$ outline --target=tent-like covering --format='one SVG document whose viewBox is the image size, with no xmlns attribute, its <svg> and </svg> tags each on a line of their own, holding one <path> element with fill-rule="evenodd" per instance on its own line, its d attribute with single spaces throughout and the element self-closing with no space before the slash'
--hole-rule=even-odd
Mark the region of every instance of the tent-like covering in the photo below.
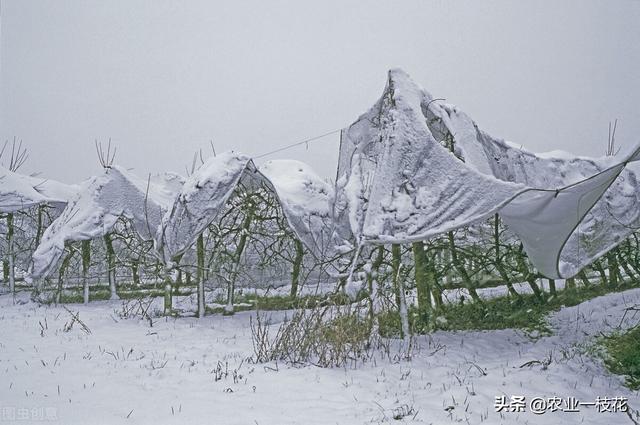
<svg viewBox="0 0 640 425">
<path fill-rule="evenodd" d="M 230 152 L 211 158 L 186 180 L 171 174 L 142 181 L 119 167 L 113 167 L 83 185 L 74 199 L 47 230 L 33 257 L 32 278 L 48 274 L 62 253 L 66 241 L 89 239 L 107 233 L 121 215 L 130 219 L 141 237 L 154 241 L 157 254 L 168 265 L 191 246 L 199 234 L 216 218 L 237 186 L 267 185 L 274 192 L 294 233 L 318 258 L 326 259 L 367 244 L 420 241 L 477 222 L 497 213 L 521 240 L 532 262 L 541 273 L 551 278 L 569 277 L 619 243 L 640 224 L 640 193 L 635 175 L 625 168 L 628 163 L 640 159 L 640 147 L 617 162 L 614 158 L 589 159 L 560 155 L 536 155 L 494 138 L 479 129 L 471 119 L 455 107 L 437 100 L 418 86 L 401 70 L 391 70 L 382 96 L 370 110 L 342 132 L 335 188 L 325 182 L 307 166 L 296 161 L 270 161 L 259 170 L 248 156 Z M 6 208 L 52 200 L 19 178 L 15 183 L 9 180 Z"/>
<path fill-rule="evenodd" d="M 293 160 L 272 160 L 261 166 L 259 170 L 272 186 L 279 200 L 289 224 L 294 230 L 298 237 L 317 258 L 328 259 L 337 255 L 345 248 L 346 241 L 338 239 L 333 218 L 334 186 L 323 180 L 305 163 Z"/>
<path fill-rule="evenodd" d="M 41 242 L 33 254 L 33 262 L 28 278 L 40 278 L 50 274 L 64 251 L 66 242 L 92 239 L 109 233 L 120 217 L 125 217 L 131 221 L 138 234 L 143 238 L 149 240 L 154 239 L 162 220 L 163 214 L 170 206 L 176 193 L 182 186 L 184 179 L 176 174 L 168 173 L 155 176 L 145 181 L 138 178 L 124 169 L 116 166 L 105 169 L 104 174 L 89 179 L 80 186 L 76 195 L 69 203 L 58 218 L 54 220 L 44 233 Z"/>
<path fill-rule="evenodd" d="M 157 249 L 164 259 L 165 263 L 169 264 L 173 258 L 187 250 L 195 241 L 198 236 L 215 218 L 222 209 L 246 172 L 251 173 L 255 168 L 247 156 L 231 152 L 226 152 L 218 156 L 211 158 L 203 164 L 190 176 L 186 180 L 163 218 L 157 244 Z"/>
<path fill-rule="evenodd" d="M 445 137 L 449 135 L 455 142 L 456 152 L 466 164 L 485 174 L 492 175 L 501 180 L 520 183 L 540 189 L 553 189 L 571 186 L 559 192 L 558 197 L 567 199 L 570 193 L 584 194 L 585 198 L 568 202 L 566 213 L 554 212 L 556 216 L 548 218 L 549 231 L 562 220 L 559 215 L 564 215 L 569 222 L 561 226 L 577 226 L 561 249 L 558 244 L 554 250 L 560 249 L 563 253 L 559 260 L 564 269 L 563 274 L 572 275 L 585 265 L 601 256 L 640 226 L 640 189 L 635 174 L 621 166 L 628 161 L 637 160 L 637 154 L 628 155 L 620 164 L 619 158 L 607 157 L 594 159 L 576 157 L 560 151 L 537 155 L 500 140 L 495 139 L 478 128 L 468 116 L 452 106 L 433 101 L 427 113 L 433 133 Z M 518 208 L 527 208 L 522 202 L 529 203 L 534 196 L 540 205 L 557 198 L 555 192 L 535 191 L 514 202 L 501 212 L 506 221 L 513 223 L 523 217 L 518 212 Z M 548 248 L 542 239 L 534 244 L 527 242 L 538 237 L 539 228 L 522 222 L 521 226 L 531 234 L 523 241 L 529 244 L 529 250 L 544 250 Z M 608 185 L 607 175 L 611 176 L 613 181 L 590 211 L 586 212 L 588 202 L 587 196 L 595 196 L 600 193 L 598 184 Z M 587 192 L 586 185 L 591 185 L 592 189 Z M 555 243 L 562 242 L 560 237 Z M 619 172 L 619 177 L 612 178 Z"/>
<path fill-rule="evenodd" d="M 78 188 L 76 185 L 67 185 L 56 181 L 30 176 L 23 175 L 9 170 L 0 165 L 0 212 L 9 213 L 27 209 L 42 204 L 47 204 L 61 209 L 75 194 Z"/>
<path fill-rule="evenodd" d="M 340 149 L 336 193 L 335 217 L 343 237 L 356 239 L 359 244 L 418 241 L 479 221 L 498 212 L 511 230 L 519 236 L 530 259 L 540 272 L 550 278 L 569 277 L 623 240 L 638 220 L 638 187 L 633 173 L 624 170 L 628 162 L 640 160 L 640 149 L 635 150 L 621 161 L 547 158 L 520 151 L 481 132 L 469 118 L 454 107 L 439 103 L 417 85 L 401 70 L 391 70 L 383 95 L 373 107 L 343 132 Z M 444 144 L 452 142 L 456 148 L 453 153 Z"/>
<path fill-rule="evenodd" d="M 41 243 L 33 254 L 33 265 L 30 271 L 30 278 L 42 278 L 50 273 L 62 254 L 66 242 L 96 238 L 110 232 L 120 216 L 129 219 L 140 236 L 147 240 L 153 240 L 156 252 L 166 265 L 170 265 L 174 259 L 192 246 L 198 236 L 220 213 L 239 184 L 254 188 L 263 183 L 275 194 L 294 233 L 314 254 L 319 255 L 329 244 L 333 193 L 332 187 L 315 174 L 307 165 L 293 161 L 270 161 L 260 172 L 248 156 L 232 152 L 226 152 L 206 161 L 199 169 L 186 179 L 173 174 L 164 174 L 145 181 L 116 166 L 106 169 L 104 174 L 90 179 L 79 191 L 76 197 L 44 233 Z"/>
<path fill-rule="evenodd" d="M 215 218 L 223 208 L 239 184 L 249 187 L 256 187 L 263 184 L 275 194 L 287 221 L 297 237 L 318 257 L 326 255 L 334 246 L 331 242 L 331 208 L 333 197 L 333 188 L 325 182 L 307 165 L 297 161 L 270 161 L 258 170 L 250 158 L 244 155 L 231 152 L 227 152 L 210 159 L 188 178 L 173 204 L 172 209 L 164 216 L 160 246 L 167 262 L 190 247 L 198 236 Z"/>
</svg>

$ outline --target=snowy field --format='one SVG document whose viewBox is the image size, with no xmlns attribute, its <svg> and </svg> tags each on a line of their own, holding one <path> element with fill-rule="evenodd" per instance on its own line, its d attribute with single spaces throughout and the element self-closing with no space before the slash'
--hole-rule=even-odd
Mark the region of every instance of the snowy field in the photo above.
<svg viewBox="0 0 640 425">
<path fill-rule="evenodd" d="M 535 340 L 516 330 L 476 332 L 440 332 L 419 339 L 411 361 L 392 359 L 399 348 L 391 348 L 391 360 L 381 353 L 376 360 L 355 369 L 324 369 L 312 366 L 294 368 L 281 363 L 254 364 L 249 360 L 253 353 L 248 311 L 231 317 L 212 315 L 200 320 L 193 318 L 158 318 L 151 328 L 147 321 L 120 319 L 115 312 L 122 304 L 117 301 L 68 306 L 89 328 L 90 334 L 77 323 L 68 331 L 64 330 L 72 315 L 62 307 L 42 306 L 31 302 L 23 294 L 13 306 L 9 295 L 0 296 L 0 423 L 131 424 L 340 424 L 395 423 L 443 424 L 449 423 L 486 424 L 609 424 L 632 423 L 626 413 L 599 413 L 596 407 L 581 405 L 575 413 L 556 411 L 539 415 L 529 412 L 496 412 L 495 399 L 501 396 L 548 397 L 594 402 L 597 397 L 626 397 L 631 408 L 640 408 L 640 394 L 622 387 L 620 377 L 609 375 L 590 349 L 595 336 L 637 324 L 640 319 L 624 312 L 626 307 L 640 303 L 640 288 L 599 298 L 561 311 L 549 318 L 556 334 Z M 284 313 L 272 313 L 274 327 L 284 318 Z"/>
</svg>

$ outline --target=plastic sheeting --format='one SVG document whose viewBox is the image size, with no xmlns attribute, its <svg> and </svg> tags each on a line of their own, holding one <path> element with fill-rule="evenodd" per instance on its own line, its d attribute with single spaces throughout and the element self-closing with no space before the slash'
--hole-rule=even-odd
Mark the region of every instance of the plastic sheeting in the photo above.
<svg viewBox="0 0 640 425">
<path fill-rule="evenodd" d="M 541 273 L 550 278 L 570 277 L 598 256 L 612 248 L 631 232 L 638 219 L 638 193 L 635 175 L 623 169 L 627 163 L 639 159 L 638 149 L 619 163 L 572 158 L 546 158 L 518 151 L 506 143 L 496 141 L 478 129 L 472 121 L 453 107 L 440 104 L 428 93 L 420 88 L 401 70 L 391 70 L 383 96 L 372 108 L 343 132 L 338 169 L 335 217 L 343 224 L 336 227 L 347 237 L 351 236 L 361 244 L 394 242 L 398 243 L 420 240 L 476 222 L 498 212 L 512 231 L 520 237 L 532 262 Z M 623 214 L 623 218 L 611 214 L 612 208 Z M 616 180 L 624 170 L 623 181 Z"/>
<path fill-rule="evenodd" d="M 261 173 L 271 184 L 279 200 L 288 222 L 299 238 L 317 258 L 324 259 L 330 258 L 336 255 L 336 248 L 341 246 L 344 242 L 335 238 L 333 215 L 334 187 L 322 179 L 307 165 L 299 161 L 291 160 L 273 160 L 266 163 L 259 169 Z"/>
<path fill-rule="evenodd" d="M 18 174 L 0 166 L 0 212 L 8 213 L 26 209 L 42 204 L 47 204 L 61 209 L 75 194 L 77 186 L 64 184 L 56 181 Z"/>
<path fill-rule="evenodd" d="M 64 251 L 66 242 L 91 239 L 102 236 L 110 232 L 121 216 L 131 220 L 137 233 L 143 238 L 149 240 L 154 238 L 161 223 L 164 212 L 168 209 L 170 200 L 174 199 L 176 189 L 182 186 L 183 178 L 174 174 L 159 175 L 144 181 L 116 165 L 105 170 L 104 174 L 90 179 L 83 184 L 75 197 L 45 231 L 41 240 L 32 257 L 33 261 L 28 278 L 40 278 L 50 274 Z"/>
<path fill-rule="evenodd" d="M 163 223 L 163 235 L 161 239 L 161 250 L 167 262 L 190 247 L 198 236 L 216 217 L 226 204 L 236 188 L 241 184 L 250 189 L 264 185 L 276 195 L 288 223 L 296 235 L 315 256 L 324 256 L 333 245 L 329 243 L 331 239 L 331 208 L 333 196 L 332 187 L 315 174 L 308 166 L 297 161 L 269 161 L 259 171 L 247 155 L 228 152 L 210 159 L 187 179 L 172 208 L 165 216 Z"/>
<path fill-rule="evenodd" d="M 470 118 L 453 106 L 442 103 L 414 84 L 404 72 L 392 69 L 383 95 L 375 105 L 342 133 L 335 189 L 322 180 L 307 166 L 296 161 L 269 161 L 259 171 L 249 157 L 231 151 L 210 159 L 185 181 L 174 174 L 140 180 L 116 166 L 82 185 L 76 197 L 46 231 L 34 255 L 33 277 L 42 277 L 51 271 L 64 249 L 65 242 L 93 238 L 109 232 L 119 217 L 129 218 L 142 238 L 154 240 L 157 253 L 167 265 L 192 245 L 197 237 L 218 215 L 238 185 L 267 185 L 276 195 L 288 222 L 299 239 L 319 258 L 327 259 L 365 244 L 410 242 L 424 239 L 480 221 L 497 212 L 521 240 L 531 260 L 541 273 L 551 278 L 569 277 L 620 242 L 640 224 L 640 193 L 635 175 L 624 166 L 640 158 L 639 149 L 618 162 L 611 158 L 595 159 L 576 158 L 566 154 L 536 155 L 494 138 L 481 131 Z M 9 209 L 42 202 L 50 202 L 54 199 L 6 172 L 0 177 L 2 208 Z"/>
<path fill-rule="evenodd" d="M 255 169 L 249 157 L 231 152 L 226 152 L 218 156 L 211 158 L 190 176 L 188 177 L 173 203 L 171 209 L 164 215 L 160 239 L 157 247 L 164 259 L 166 264 L 170 264 L 174 257 L 182 253 L 194 243 L 197 237 L 216 217 L 234 191 L 248 167 Z"/>
<path fill-rule="evenodd" d="M 298 238 L 317 256 L 324 256 L 330 248 L 334 248 L 331 237 L 332 187 L 321 179 L 307 165 L 294 161 L 269 161 L 260 172 L 248 156 L 232 152 L 226 152 L 208 160 L 186 180 L 174 174 L 156 176 L 145 181 L 116 166 L 107 169 L 103 175 L 91 179 L 81 187 L 77 196 L 44 233 L 41 243 L 33 255 L 33 265 L 30 271 L 30 278 L 43 278 L 52 271 L 63 252 L 66 242 L 96 238 L 110 232 L 120 216 L 129 219 L 140 236 L 147 240 L 153 240 L 156 252 L 166 265 L 170 266 L 176 257 L 190 248 L 198 236 L 220 213 L 240 183 L 249 189 L 264 186 L 273 191 L 279 201 L 287 221 Z"/>
</svg>

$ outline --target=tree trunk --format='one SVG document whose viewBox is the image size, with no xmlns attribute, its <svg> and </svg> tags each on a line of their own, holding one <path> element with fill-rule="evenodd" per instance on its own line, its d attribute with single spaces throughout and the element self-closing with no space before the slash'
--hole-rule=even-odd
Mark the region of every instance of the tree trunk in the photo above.
<svg viewBox="0 0 640 425">
<path fill-rule="evenodd" d="M 2 261 L 3 271 L 3 283 L 7 283 L 9 279 L 9 263 L 7 259 L 3 259 Z"/>
<path fill-rule="evenodd" d="M 636 276 L 640 276 L 640 271 L 638 267 L 638 250 L 634 248 L 631 242 L 631 238 L 627 238 L 625 245 L 627 263 L 631 270 L 635 272 Z M 634 279 L 634 284 L 636 284 L 640 281 Z M 634 241 L 638 241 L 634 237 Z M 637 248 L 637 243 L 636 246 Z"/>
<path fill-rule="evenodd" d="M 61 300 L 61 296 L 63 291 L 64 281 L 64 276 L 65 274 L 71 259 L 72 259 L 74 252 L 72 249 L 68 248 L 68 251 L 63 260 L 59 269 L 58 278 L 58 285 L 57 292 L 55 298 L 55 304 L 59 304 Z"/>
<path fill-rule="evenodd" d="M 626 258 L 622 255 L 622 251 L 618 249 L 617 256 L 619 265 L 621 266 L 627 276 L 628 279 L 632 282 L 637 282 L 638 278 L 631 268 L 630 269 L 629 263 Z"/>
<path fill-rule="evenodd" d="M 115 300 L 119 299 L 116 290 L 116 272 L 115 257 L 115 253 L 112 240 L 110 234 L 104 234 L 104 240 L 106 248 L 108 278 L 111 296 L 110 297 L 111 300 Z"/>
<path fill-rule="evenodd" d="M 594 267 L 600 276 L 601 280 L 601 284 L 606 285 L 610 284 L 609 283 L 608 279 L 605 272 L 601 262 L 599 261 L 601 260 L 596 260 L 596 261 L 592 263 L 592 267 Z"/>
<path fill-rule="evenodd" d="M 531 273 L 527 273 L 526 278 L 526 280 L 533 292 L 535 296 L 541 300 L 543 299 L 542 291 L 540 289 L 536 282 L 536 280 L 535 275 Z"/>
<path fill-rule="evenodd" d="M 140 259 L 137 257 L 132 260 L 131 265 L 132 277 L 134 285 L 139 286 L 140 284 L 140 278 L 139 271 Z"/>
<path fill-rule="evenodd" d="M 392 254 L 392 262 L 393 286 L 396 304 L 399 312 L 401 325 L 401 337 L 407 342 L 410 334 L 408 315 L 408 310 L 407 306 L 403 279 L 401 279 L 401 249 L 399 244 L 393 244 L 391 248 Z"/>
<path fill-rule="evenodd" d="M 291 284 L 290 297 L 293 298 L 297 297 L 301 268 L 303 260 L 304 252 L 302 243 L 298 239 L 294 239 L 295 249 L 296 254 L 294 260 L 292 274 L 292 280 Z"/>
<path fill-rule="evenodd" d="M 410 329 L 408 315 L 408 308 L 407 306 L 403 279 L 398 279 L 399 299 L 399 312 L 401 324 L 401 336 L 405 342 L 408 341 L 410 334 Z M 398 270 L 398 275 L 400 272 L 400 267 Z"/>
<path fill-rule="evenodd" d="M 394 243 L 391 248 L 392 252 L 392 263 L 393 283 L 393 287 L 395 298 L 396 305 L 399 309 L 400 305 L 400 284 L 399 286 L 400 276 L 401 254 L 400 245 Z"/>
<path fill-rule="evenodd" d="M 173 284 L 171 274 L 171 270 L 166 270 L 165 268 L 164 275 L 164 312 L 163 312 L 165 316 L 172 314 L 172 310 Z"/>
<path fill-rule="evenodd" d="M 551 295 L 554 296 L 556 295 L 556 287 L 555 280 L 553 279 L 548 279 L 549 289 Z"/>
<path fill-rule="evenodd" d="M 523 246 L 521 243 L 518 251 L 516 260 L 520 271 L 524 278 L 531 288 L 534 294 L 538 299 L 543 300 L 542 293 L 536 282 L 536 274 L 532 273 L 524 259 Z"/>
<path fill-rule="evenodd" d="M 380 245 L 376 248 L 377 252 L 376 257 L 371 264 L 371 268 L 367 274 L 367 279 L 369 298 L 369 320 L 370 332 L 374 327 L 377 307 L 378 287 L 378 272 L 384 258 L 384 245 Z"/>
<path fill-rule="evenodd" d="M 8 259 L 8 267 L 9 289 L 11 294 L 15 296 L 15 270 L 14 237 L 14 217 L 13 213 L 7 213 L 7 241 L 8 253 L 7 251 Z"/>
<path fill-rule="evenodd" d="M 197 266 L 196 273 L 197 287 L 198 309 L 198 317 L 201 318 L 205 316 L 205 305 L 204 282 L 204 263 L 205 259 L 204 244 L 204 238 L 202 233 L 198 236 L 196 248 L 197 254 Z"/>
<path fill-rule="evenodd" d="M 36 248 L 39 245 L 42 233 L 43 223 L 43 208 L 45 208 L 41 205 L 38 205 L 37 210 L 37 222 L 35 240 L 35 244 Z"/>
<path fill-rule="evenodd" d="M 442 250 L 438 250 L 436 255 L 432 256 L 432 261 L 428 262 L 428 270 L 429 274 L 432 278 L 431 283 L 431 295 L 433 300 L 434 306 L 435 311 L 440 311 L 443 306 L 442 291 L 443 293 L 442 280 L 446 278 L 446 273 L 443 275 L 439 275 L 437 272 L 438 264 L 442 262 L 443 252 Z"/>
<path fill-rule="evenodd" d="M 429 313 L 431 312 L 431 298 L 430 283 L 427 271 L 427 261 L 423 242 L 419 241 L 412 244 L 414 256 L 415 270 L 415 277 L 417 293 L 418 307 L 422 310 Z"/>
<path fill-rule="evenodd" d="M 585 269 L 583 269 L 578 273 L 578 277 L 582 280 L 583 284 L 585 287 L 589 287 L 591 284 L 591 283 L 585 271 Z"/>
<path fill-rule="evenodd" d="M 83 240 L 81 243 L 82 265 L 83 292 L 83 300 L 84 304 L 89 304 L 89 282 L 88 273 L 90 265 L 90 240 Z"/>
<path fill-rule="evenodd" d="M 234 263 L 232 267 L 232 272 L 228 283 L 227 304 L 224 310 L 225 314 L 230 315 L 234 313 L 234 300 L 235 284 L 239 273 L 240 261 L 246 245 L 249 232 L 248 233 L 253 217 L 253 208 L 250 208 L 247 213 L 242 223 L 240 239 L 234 254 Z"/>
<path fill-rule="evenodd" d="M 615 249 L 607 253 L 607 260 L 609 272 L 609 282 L 611 287 L 617 287 L 619 282 L 619 268 L 617 258 L 615 254 Z"/>
<path fill-rule="evenodd" d="M 451 253 L 451 257 L 452 263 L 455 269 L 460 275 L 462 279 L 463 284 L 468 291 L 472 299 L 477 302 L 483 302 L 479 296 L 476 291 L 475 286 L 470 278 L 464 265 L 458 256 L 457 250 L 455 244 L 454 235 L 452 231 L 448 232 L 449 248 Z"/>
<path fill-rule="evenodd" d="M 443 289 L 438 278 L 436 275 L 435 270 L 431 267 L 431 273 L 434 277 L 432 288 L 432 295 L 434 302 L 436 311 L 440 311 L 443 307 L 444 303 L 443 302 Z"/>
<path fill-rule="evenodd" d="M 446 267 L 445 278 L 444 282 L 446 286 L 450 287 L 453 283 L 453 279 L 452 270 L 450 267 Z M 449 250 L 448 249 L 444 249 L 441 254 L 442 260 L 447 265 L 451 264 L 451 255 Z"/>
<path fill-rule="evenodd" d="M 494 217 L 494 235 L 495 265 L 498 272 L 501 278 L 504 282 L 507 288 L 510 295 L 516 298 L 520 298 L 520 294 L 514 288 L 510 278 L 504 267 L 500 251 L 500 239 L 499 224 L 500 222 L 499 215 L 496 213 Z"/>
</svg>

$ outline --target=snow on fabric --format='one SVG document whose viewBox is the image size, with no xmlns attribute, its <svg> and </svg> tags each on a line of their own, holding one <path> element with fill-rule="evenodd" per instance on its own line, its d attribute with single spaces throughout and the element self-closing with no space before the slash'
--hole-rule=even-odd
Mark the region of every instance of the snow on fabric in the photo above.
<svg viewBox="0 0 640 425">
<path fill-rule="evenodd" d="M 333 255 L 333 250 L 337 244 L 333 237 L 333 228 L 332 209 L 334 194 L 334 187 L 323 180 L 307 165 L 299 161 L 291 160 L 271 160 L 260 167 L 260 171 L 271 184 L 279 200 L 288 223 L 300 239 L 312 252 L 317 258 L 325 258 Z"/>
<path fill-rule="evenodd" d="M 159 249 L 167 263 L 190 247 L 195 241 L 197 237 L 215 218 L 232 194 L 246 169 L 250 167 L 255 169 L 248 156 L 231 152 L 226 152 L 208 160 L 193 174 L 187 179 L 172 206 L 163 219 Z"/>
<path fill-rule="evenodd" d="M 0 166 L 0 212 L 8 213 L 26 209 L 41 204 L 47 204 L 56 207 L 63 207 L 74 195 L 78 186 L 68 185 L 54 181 L 35 177 L 18 174 Z"/>
<path fill-rule="evenodd" d="M 315 256 L 325 257 L 333 247 L 331 236 L 331 208 L 333 196 L 333 188 L 321 179 L 310 167 L 301 162 L 285 160 L 267 162 L 259 171 L 248 156 L 231 152 L 227 152 L 208 160 L 186 181 L 172 208 L 164 218 L 161 244 L 165 259 L 168 263 L 176 256 L 182 253 L 192 245 L 197 237 L 215 218 L 225 205 L 239 184 L 249 188 L 256 188 L 263 185 L 276 195 L 289 225 L 296 235 Z"/>
<path fill-rule="evenodd" d="M 91 239 L 105 235 L 112 229 L 120 216 L 129 219 L 140 236 L 148 240 L 153 239 L 158 230 L 164 212 L 169 206 L 168 201 L 174 197 L 172 193 L 181 183 L 182 178 L 174 174 L 155 177 L 146 181 L 141 180 L 120 167 L 115 166 L 106 169 L 104 174 L 90 179 L 83 184 L 75 198 L 69 203 L 62 213 L 45 231 L 41 242 L 33 254 L 33 264 L 29 274 L 30 278 L 44 277 L 52 271 L 64 250 L 66 242 Z"/>
<path fill-rule="evenodd" d="M 209 159 L 186 181 L 175 175 L 159 176 L 142 181 L 116 166 L 82 185 L 77 196 L 47 230 L 34 255 L 33 278 L 48 275 L 64 249 L 64 242 L 98 237 L 110 231 L 119 217 L 129 218 L 142 238 L 154 240 L 156 251 L 168 266 L 191 246 L 199 234 L 214 220 L 240 183 L 248 188 L 262 186 L 273 190 L 294 233 L 318 257 L 325 260 L 364 244 L 410 242 L 424 239 L 477 222 L 497 212 L 522 242 L 532 262 L 540 272 L 550 278 L 569 277 L 616 245 L 640 225 L 640 193 L 635 175 L 624 166 L 640 157 L 639 149 L 619 163 L 610 158 L 597 159 L 575 158 L 567 154 L 536 155 L 494 138 L 478 129 L 474 122 L 456 107 L 442 103 L 414 84 L 402 70 L 391 70 L 385 90 L 378 102 L 342 133 L 335 189 L 322 180 L 307 166 L 296 161 L 269 161 L 259 171 L 249 157 L 231 151 Z M 0 177 L 0 209 L 9 211 L 65 197 L 64 187 L 3 171 Z"/>
<path fill-rule="evenodd" d="M 615 246 L 640 226 L 640 190 L 635 174 L 623 165 L 638 160 L 638 151 L 629 155 L 620 163 L 617 158 L 609 157 L 591 159 L 576 157 L 561 151 L 536 155 L 508 142 L 498 140 L 479 129 L 469 117 L 454 106 L 435 101 L 430 104 L 426 114 L 430 129 L 439 140 L 449 139 L 454 142 L 456 153 L 466 164 L 484 174 L 492 175 L 501 180 L 523 184 L 539 189 L 549 189 L 553 191 L 530 191 L 507 206 L 500 214 L 513 230 L 517 229 L 528 252 L 537 251 L 536 258 L 545 257 L 545 266 L 537 266 L 547 275 L 558 266 L 557 275 L 571 276 Z M 537 207 L 538 211 L 535 221 L 527 219 L 526 214 Z M 575 229 L 568 235 L 560 229 Z M 555 188 L 565 188 L 556 193 Z"/>
<path fill-rule="evenodd" d="M 421 110 L 421 102 L 431 100 L 400 71 L 392 71 L 385 92 L 377 104 L 345 131 L 342 138 L 338 179 L 348 212 L 351 229 L 355 236 L 370 242 L 405 242 L 422 239 L 463 226 L 493 213 L 516 194 L 524 189 L 523 185 L 506 182 L 473 171 L 459 161 L 434 139 L 427 126 Z"/>
<path fill-rule="evenodd" d="M 288 222 L 297 236 L 315 255 L 326 254 L 330 238 L 332 188 L 304 164 L 294 161 L 270 161 L 260 172 L 246 155 L 227 152 L 208 160 L 185 181 L 182 177 L 172 174 L 154 176 L 144 181 L 116 166 L 107 169 L 103 175 L 92 178 L 80 188 L 76 197 L 44 233 L 41 243 L 33 254 L 33 263 L 30 278 L 41 278 L 49 274 L 63 253 L 66 242 L 97 238 L 109 232 L 121 216 L 131 221 L 138 234 L 146 240 L 153 240 L 156 251 L 167 265 L 193 245 L 197 237 L 218 215 L 240 183 L 249 188 L 256 188 L 263 184 L 276 194 Z"/>
<path fill-rule="evenodd" d="M 570 277 L 598 256 L 615 246 L 631 231 L 630 223 L 638 221 L 637 186 L 634 174 L 627 170 L 622 179 L 616 180 L 627 163 L 639 159 L 637 150 L 620 163 L 580 159 L 542 158 L 529 153 L 517 154 L 508 144 L 497 142 L 478 130 L 472 121 L 453 107 L 437 103 L 430 94 L 420 88 L 401 70 L 391 70 L 385 91 L 379 101 L 342 134 L 338 171 L 335 216 L 344 224 L 337 227 L 362 243 L 408 242 L 420 240 L 479 221 L 497 212 L 520 238 L 531 260 L 541 273 L 551 278 Z M 592 209 L 606 192 L 610 205 Z M 609 207 L 616 211 L 616 218 L 609 213 Z M 603 222 L 607 232 L 605 236 L 601 230 Z M 503 155 L 495 154 L 501 148 Z"/>
</svg>

